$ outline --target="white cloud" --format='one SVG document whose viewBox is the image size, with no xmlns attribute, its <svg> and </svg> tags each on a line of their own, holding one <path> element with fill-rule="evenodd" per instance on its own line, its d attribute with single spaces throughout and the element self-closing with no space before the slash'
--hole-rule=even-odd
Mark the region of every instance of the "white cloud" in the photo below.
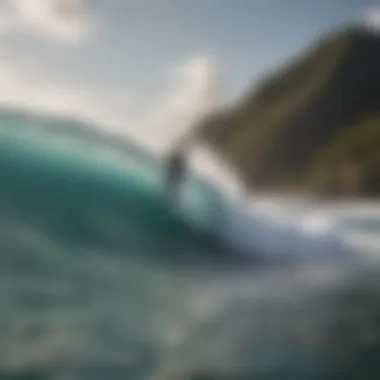
<svg viewBox="0 0 380 380">
<path fill-rule="evenodd" d="M 81 42 L 87 37 L 92 27 L 92 22 L 86 14 L 83 0 L 0 0 L 0 33 L 25 33 L 29 34 L 32 33 L 47 38 L 52 38 L 70 42 Z"/>
<path fill-rule="evenodd" d="M 374 7 L 366 9 L 362 14 L 361 21 L 362 21 L 364 25 L 368 27 L 374 31 L 380 31 L 380 6 L 376 7 Z"/>
</svg>

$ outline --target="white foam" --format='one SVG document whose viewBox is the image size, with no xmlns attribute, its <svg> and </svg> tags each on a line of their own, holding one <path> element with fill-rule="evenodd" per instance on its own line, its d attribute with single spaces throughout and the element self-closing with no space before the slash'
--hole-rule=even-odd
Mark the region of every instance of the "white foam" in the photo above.
<svg viewBox="0 0 380 380">
<path fill-rule="evenodd" d="M 231 201 L 228 208 L 227 223 L 223 232 L 223 239 L 230 245 L 242 251 L 250 252 L 254 255 L 260 254 L 264 260 L 293 260 L 299 262 L 311 262 L 341 259 L 348 257 L 355 253 L 369 252 L 372 254 L 376 253 L 380 258 L 380 207 L 350 204 L 340 205 L 326 205 L 275 198 L 263 198 L 252 201 Z"/>
</svg>

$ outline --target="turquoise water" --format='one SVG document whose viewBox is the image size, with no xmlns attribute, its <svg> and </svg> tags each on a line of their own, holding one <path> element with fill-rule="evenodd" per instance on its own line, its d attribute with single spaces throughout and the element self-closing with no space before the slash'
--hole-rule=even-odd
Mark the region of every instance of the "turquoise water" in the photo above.
<svg viewBox="0 0 380 380">
<path fill-rule="evenodd" d="M 131 144 L 95 133 L 90 127 L 75 121 L 3 110 L 0 114 L 0 324 L 1 376 L 5 379 L 141 379 L 164 380 L 297 379 L 378 378 L 377 342 L 367 336 L 379 334 L 377 302 L 378 281 L 377 265 L 360 263 L 360 272 L 350 261 L 327 266 L 259 270 L 245 262 L 242 266 L 236 251 L 227 252 L 210 237 L 228 232 L 226 202 L 217 189 L 193 176 L 188 179 L 181 208 L 176 210 L 162 192 L 162 165 L 155 157 Z M 342 337 L 341 332 L 345 327 L 350 332 Z M 364 312 L 360 315 L 352 314 L 359 308 Z"/>
<path fill-rule="evenodd" d="M 218 204 L 217 194 L 190 177 L 184 191 L 181 210 L 175 209 L 163 193 L 162 166 L 146 154 L 143 159 L 136 154 L 136 148 L 131 152 L 124 148 L 124 152 L 106 141 L 91 143 L 84 130 L 83 135 L 73 134 L 61 125 L 51 125 L 50 129 L 34 127 L 32 122 L 27 130 L 27 123 L 22 116 L 0 119 L 0 169 L 3 185 L 1 189 L 3 202 L 3 213 L 9 213 L 12 218 L 27 218 L 47 234 L 62 239 L 68 243 L 102 247 L 108 249 L 110 244 L 119 246 L 114 249 L 131 251 L 131 243 L 141 248 L 139 254 L 149 254 L 152 258 L 176 252 L 185 252 L 197 248 L 201 242 L 196 238 L 193 229 L 200 228 L 205 232 L 210 232 L 221 222 L 222 204 Z"/>
</svg>

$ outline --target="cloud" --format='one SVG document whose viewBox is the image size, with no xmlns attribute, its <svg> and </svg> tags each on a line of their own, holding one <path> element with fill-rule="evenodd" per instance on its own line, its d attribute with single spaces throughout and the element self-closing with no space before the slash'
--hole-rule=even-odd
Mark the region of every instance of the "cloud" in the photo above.
<svg viewBox="0 0 380 380">
<path fill-rule="evenodd" d="M 362 14 L 361 20 L 364 25 L 371 29 L 375 31 L 380 31 L 380 6 L 376 7 L 374 7 L 366 9 Z"/>
<path fill-rule="evenodd" d="M 81 42 L 88 36 L 92 28 L 92 22 L 89 17 L 85 14 L 84 0 L 0 0 L 0 33 L 7 34 L 21 33 L 38 35 L 45 38 L 53 39 L 57 39 L 68 42 Z"/>
</svg>

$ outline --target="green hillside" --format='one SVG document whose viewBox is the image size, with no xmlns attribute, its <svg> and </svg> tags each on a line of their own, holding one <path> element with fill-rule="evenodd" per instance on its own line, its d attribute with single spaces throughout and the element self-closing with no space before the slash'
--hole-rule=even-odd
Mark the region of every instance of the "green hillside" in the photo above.
<svg viewBox="0 0 380 380">
<path fill-rule="evenodd" d="M 248 92 L 232 110 L 217 116 L 200 128 L 202 138 L 226 159 L 241 176 L 247 186 L 262 190 L 309 190 L 329 193 L 347 191 L 354 191 L 359 194 L 380 195 L 379 180 L 380 167 L 378 153 L 380 149 L 380 36 L 359 28 L 347 28 L 324 37 L 282 69 L 270 75 L 255 89 Z"/>
</svg>

